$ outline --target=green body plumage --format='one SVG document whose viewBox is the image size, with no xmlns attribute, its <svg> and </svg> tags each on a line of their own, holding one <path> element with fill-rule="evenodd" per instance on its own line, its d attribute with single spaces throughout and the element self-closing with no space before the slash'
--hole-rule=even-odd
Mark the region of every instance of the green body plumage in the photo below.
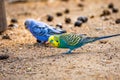
<svg viewBox="0 0 120 80">
<path fill-rule="evenodd" d="M 60 36 L 59 39 L 60 43 L 59 48 L 70 48 L 71 49 L 76 47 L 80 45 L 79 44 L 83 37 L 81 36 L 80 36 L 73 34 L 64 34 L 62 35 L 58 35 Z"/>
<path fill-rule="evenodd" d="M 102 39 L 116 36 L 120 36 L 120 34 L 112 35 L 108 36 L 96 37 L 87 37 L 83 35 L 71 34 L 63 34 L 59 35 L 54 35 L 49 38 L 49 42 L 54 46 L 58 47 L 59 48 L 67 48 L 71 49 L 67 52 L 65 53 L 71 53 L 71 51 L 84 45 L 88 43 L 89 43 Z"/>
</svg>

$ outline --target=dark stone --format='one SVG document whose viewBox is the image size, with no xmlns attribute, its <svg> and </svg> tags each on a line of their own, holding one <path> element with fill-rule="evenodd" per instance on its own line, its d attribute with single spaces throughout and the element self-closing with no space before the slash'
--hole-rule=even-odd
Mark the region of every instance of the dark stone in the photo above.
<svg viewBox="0 0 120 80">
<path fill-rule="evenodd" d="M 18 20 L 16 18 L 12 18 L 11 21 L 11 23 L 18 23 Z"/>
<path fill-rule="evenodd" d="M 100 41 L 99 42 L 99 43 L 104 44 L 108 43 L 107 42 L 107 41 L 102 40 Z"/>
<path fill-rule="evenodd" d="M 60 12 L 58 12 L 57 11 L 56 16 L 59 16 L 57 17 L 64 15 Z"/>
<path fill-rule="evenodd" d="M 111 2 L 108 6 L 108 8 L 112 9 L 113 8 L 114 8 L 113 2 L 112 4 Z"/>
<path fill-rule="evenodd" d="M 81 21 L 76 21 L 74 24 L 75 28 L 76 26 L 79 27 L 81 26 L 83 22 Z"/>
<path fill-rule="evenodd" d="M 78 7 L 84 7 L 84 5 L 80 3 L 79 2 Z"/>
<path fill-rule="evenodd" d="M 120 18 L 118 19 L 116 19 L 115 22 L 116 24 L 120 24 Z"/>
<path fill-rule="evenodd" d="M 116 12 L 120 11 L 116 8 L 112 8 L 112 12 L 114 13 L 118 13 Z"/>
<path fill-rule="evenodd" d="M 86 0 L 79 0 L 83 2 Z"/>
<path fill-rule="evenodd" d="M 109 18 L 105 16 L 101 17 L 101 19 L 105 21 L 109 20 Z"/>
<path fill-rule="evenodd" d="M 3 54 L 1 55 L 0 56 L 0 60 L 4 60 L 9 58 L 9 55 Z"/>
<path fill-rule="evenodd" d="M 68 2 L 70 0 L 62 0 L 60 1 Z"/>
<path fill-rule="evenodd" d="M 77 18 L 78 21 L 82 21 L 84 23 L 88 21 L 88 18 L 84 16 L 81 16 Z"/>
<path fill-rule="evenodd" d="M 56 27 L 63 28 L 62 24 L 57 24 Z"/>
<path fill-rule="evenodd" d="M 14 23 L 12 23 L 7 26 L 9 27 L 18 27 L 18 24 Z"/>
<path fill-rule="evenodd" d="M 101 16 L 107 16 L 111 14 L 109 10 L 103 10 L 102 14 L 99 16 L 103 17 Z"/>
<path fill-rule="evenodd" d="M 9 24 L 8 27 L 14 27 L 14 24 Z"/>
<path fill-rule="evenodd" d="M 54 18 L 52 17 L 54 16 L 49 15 L 47 15 L 47 21 L 51 22 L 51 20 L 52 22 Z"/>
<path fill-rule="evenodd" d="M 70 11 L 69 9 L 65 9 L 64 13 L 68 14 Z"/>
<path fill-rule="evenodd" d="M 92 15 L 90 17 L 91 19 L 95 17 L 96 16 Z"/>
<path fill-rule="evenodd" d="M 10 36 L 7 34 L 5 35 L 4 36 L 3 34 L 2 39 L 7 39 L 11 40 Z"/>
<path fill-rule="evenodd" d="M 13 0 L 9 1 L 9 3 L 24 3 L 28 1 L 26 0 Z"/>
<path fill-rule="evenodd" d="M 71 24 L 71 19 L 69 18 L 65 18 L 65 23 L 69 24 L 70 22 Z"/>
</svg>

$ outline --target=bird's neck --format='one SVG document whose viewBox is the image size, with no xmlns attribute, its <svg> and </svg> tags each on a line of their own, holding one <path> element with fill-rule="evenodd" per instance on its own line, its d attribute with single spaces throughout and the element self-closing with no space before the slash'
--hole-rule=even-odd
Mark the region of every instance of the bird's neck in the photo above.
<svg viewBox="0 0 120 80">
<path fill-rule="evenodd" d="M 60 40 L 60 42 L 58 48 L 68 48 L 68 46 L 66 44 L 63 40 Z"/>
</svg>

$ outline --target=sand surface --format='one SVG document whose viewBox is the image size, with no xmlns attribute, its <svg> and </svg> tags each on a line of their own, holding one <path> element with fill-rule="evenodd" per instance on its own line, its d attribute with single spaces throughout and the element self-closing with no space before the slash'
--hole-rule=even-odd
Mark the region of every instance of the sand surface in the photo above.
<svg viewBox="0 0 120 80">
<path fill-rule="evenodd" d="M 61 23 L 63 24 L 63 29 L 67 30 L 68 33 L 86 34 L 89 36 L 100 36 L 120 33 L 120 24 L 116 24 L 115 21 L 118 18 L 120 18 L 120 11 L 117 13 L 112 13 L 110 9 L 108 9 L 108 4 L 112 2 L 116 8 L 120 9 L 120 1 L 118 0 L 82 0 L 84 1 L 76 0 L 71 0 L 68 2 L 63 2 L 55 0 L 57 1 L 53 2 L 41 2 L 37 1 L 33 2 L 9 4 L 6 0 L 6 10 L 8 26 L 10 23 L 11 18 L 17 18 L 18 22 L 18 28 L 10 28 L 5 32 L 0 35 L 0 54 L 6 54 L 10 56 L 7 60 L 0 60 L 0 80 L 120 80 L 120 37 L 116 37 L 103 40 L 92 43 L 86 45 L 81 48 L 74 50 L 72 54 L 61 54 L 66 51 L 68 50 L 66 49 L 60 49 L 37 44 L 36 39 L 32 36 L 30 32 L 25 29 L 24 25 L 24 21 L 28 18 L 32 18 L 41 21 L 46 22 L 47 24 L 55 26 L 56 24 Z M 88 22 L 83 24 L 81 27 L 74 27 L 74 23 L 76 20 L 78 16 L 87 16 L 88 18 Z M 104 17 L 100 17 L 100 15 L 104 9 L 110 10 L 111 14 L 111 15 Z M 54 16 L 54 20 L 51 22 L 47 22 L 46 17 L 49 14 Z M 71 24 L 66 24 L 64 21 L 65 17 L 70 17 L 72 21 Z M 62 12 L 63 16 L 59 17 L 55 16 L 56 12 Z M 66 8 L 70 9 L 70 14 L 65 14 L 63 13 Z M 3 39 L 1 38 L 5 35 L 9 35 L 9 36 L 11 40 L 7 39 Z M 78 7 L 77 4 L 81 3 L 85 6 L 83 7 Z M 106 18 L 109 20 L 104 20 L 104 18 Z"/>
</svg>

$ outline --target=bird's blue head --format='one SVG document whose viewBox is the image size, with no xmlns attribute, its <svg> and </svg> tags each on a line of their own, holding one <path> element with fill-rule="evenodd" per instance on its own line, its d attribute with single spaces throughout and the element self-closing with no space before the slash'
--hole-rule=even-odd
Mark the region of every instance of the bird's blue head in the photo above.
<svg viewBox="0 0 120 80">
<path fill-rule="evenodd" d="M 32 27 L 36 22 L 34 19 L 27 19 L 24 24 L 26 29 L 28 29 Z"/>
</svg>

